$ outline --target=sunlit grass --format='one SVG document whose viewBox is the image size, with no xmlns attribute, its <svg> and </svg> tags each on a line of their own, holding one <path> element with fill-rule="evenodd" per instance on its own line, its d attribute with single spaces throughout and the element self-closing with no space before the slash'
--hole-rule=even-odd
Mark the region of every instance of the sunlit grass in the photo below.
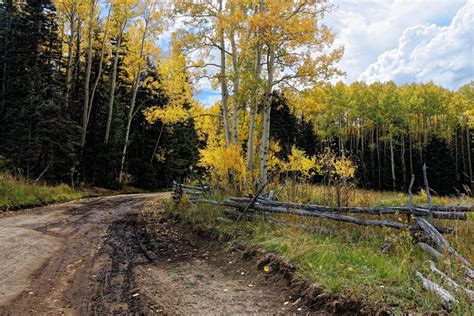
<svg viewBox="0 0 474 316">
<path fill-rule="evenodd" d="M 4 173 L 0 173 L 0 211 L 12 210 L 22 208 L 40 205 L 50 203 L 77 199 L 82 197 L 82 193 L 74 190 L 70 187 L 68 185 L 62 184 L 51 186 L 40 184 L 34 185 L 24 179 L 12 176 Z"/>
<path fill-rule="evenodd" d="M 233 235 L 242 242 L 277 254 L 297 265 L 299 275 L 318 284 L 322 288 L 333 294 L 347 295 L 364 302 L 376 308 L 382 307 L 390 310 L 423 312 L 442 308 L 439 299 L 431 293 L 423 290 L 419 281 L 415 275 L 415 271 L 419 271 L 433 280 L 440 281 L 438 277 L 430 273 L 427 261 L 429 257 L 416 246 L 406 232 L 384 228 L 359 226 L 347 223 L 338 223 L 323 219 L 313 218 L 304 218 L 292 215 L 271 215 L 273 219 L 291 224 L 293 226 L 276 225 L 261 221 L 236 223 L 226 219 L 222 208 L 199 204 L 191 207 L 182 206 L 178 207 L 170 206 L 171 210 L 199 224 L 215 228 L 222 233 Z M 457 233 L 447 235 L 449 242 L 467 259 L 474 263 L 474 214 L 470 213 L 467 221 L 435 220 L 436 225 L 454 227 Z M 348 204 L 353 206 L 404 205 L 408 203 L 408 195 L 400 193 L 368 191 L 357 189 Z M 321 186 L 287 184 L 286 188 L 278 193 L 280 200 L 296 201 L 319 204 L 324 199 L 328 189 Z M 433 196 L 433 204 L 473 204 L 472 198 L 464 197 L 453 198 Z M 439 262 L 439 268 L 463 283 L 462 272 L 458 265 Z M 456 310 L 461 311 L 472 309 L 468 299 L 459 293 L 455 293 L 461 303 Z M 299 225 L 310 227 L 323 228 L 328 232 L 316 233 L 297 227 Z M 414 204 L 426 204 L 426 197 L 420 194 L 414 197 Z M 393 247 L 386 254 L 380 250 L 389 240 L 393 240 Z M 408 221 L 407 216 L 393 215 L 392 220 Z M 220 193 L 214 193 L 211 199 L 220 200 L 224 198 Z"/>
<path fill-rule="evenodd" d="M 268 187 L 278 194 L 279 201 L 292 201 L 316 204 L 336 206 L 333 189 L 327 186 L 321 185 L 312 185 L 289 180 L 282 183 L 272 184 Z M 347 191 L 347 200 L 348 206 L 365 206 L 369 207 L 382 206 L 400 206 L 409 204 L 409 197 L 407 193 L 400 192 L 382 191 L 368 190 L 354 187 L 350 187 Z M 474 204 L 474 198 L 467 196 L 461 196 L 449 197 L 436 195 L 431 193 L 431 201 L 433 205 L 457 205 Z M 427 205 L 426 191 L 422 190 L 417 192 L 413 192 L 413 203 L 416 205 Z"/>
</svg>

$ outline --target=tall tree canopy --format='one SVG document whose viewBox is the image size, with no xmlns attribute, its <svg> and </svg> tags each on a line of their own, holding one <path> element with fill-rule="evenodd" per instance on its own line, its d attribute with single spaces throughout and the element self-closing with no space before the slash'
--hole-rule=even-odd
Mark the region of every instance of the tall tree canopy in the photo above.
<svg viewBox="0 0 474 316">
<path fill-rule="evenodd" d="M 421 184 L 421 166 L 426 162 L 433 187 L 438 193 L 471 193 L 474 188 L 472 159 L 474 118 L 474 83 L 467 84 L 457 91 L 451 91 L 432 83 L 397 85 L 392 82 L 367 84 L 361 81 L 350 84 L 328 82 L 344 73 L 336 66 L 343 53 L 343 47 L 334 47 L 335 34 L 321 21 L 331 10 L 326 0 L 174 0 L 167 3 L 155 0 L 7 0 L 0 3 L 0 95 L 0 151 L 2 166 L 35 180 L 66 181 L 73 185 L 83 183 L 113 187 L 129 183 L 148 188 L 170 185 L 171 179 L 199 172 L 217 184 L 248 192 L 266 183 L 271 174 L 289 175 L 301 172 L 307 181 L 319 181 L 309 169 L 317 166 L 317 158 L 330 147 L 341 156 L 356 161 L 359 185 L 381 189 L 405 190 L 412 173 L 416 175 L 417 185 Z M 220 101 L 206 108 L 194 96 L 204 80 L 220 93 Z M 164 34 L 171 39 L 168 48 L 160 40 Z"/>
</svg>

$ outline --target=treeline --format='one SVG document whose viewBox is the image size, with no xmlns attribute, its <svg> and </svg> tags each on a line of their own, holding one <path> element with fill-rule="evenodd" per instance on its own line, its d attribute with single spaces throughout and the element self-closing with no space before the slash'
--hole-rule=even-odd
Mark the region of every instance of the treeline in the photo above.
<svg viewBox="0 0 474 316">
<path fill-rule="evenodd" d="M 322 84 L 342 72 L 336 67 L 344 49 L 333 46 L 335 35 L 320 21 L 330 7 L 316 0 L 298 2 L 271 0 L 203 1 L 171 0 L 169 8 L 155 0 L 35 0 L 17 1 L 7 0 L 0 3 L 0 167 L 35 180 L 114 187 L 129 183 L 150 189 L 169 185 L 173 179 L 198 171 L 221 184 L 225 182 L 243 192 L 250 192 L 269 181 L 269 174 L 294 172 L 299 159 L 303 162 L 330 147 L 341 156 L 350 157 L 358 166 L 357 180 L 364 188 L 406 190 L 412 174 L 416 176 L 415 187 L 422 183 L 421 166 L 426 162 L 431 187 L 440 194 L 473 192 L 472 152 L 473 148 L 474 83 L 469 83 L 455 92 L 430 83 L 398 86 L 392 83 Z M 205 108 L 192 97 L 194 84 L 201 79 L 209 80 L 220 90 L 221 98 L 213 107 Z M 186 27 L 174 31 L 168 54 L 160 52 L 159 39 L 171 21 L 184 16 L 188 19 Z M 313 87 L 302 92 L 291 92 L 302 87 Z M 285 164 L 290 155 L 293 163 Z"/>
<path fill-rule="evenodd" d="M 128 182 L 149 189 L 170 185 L 172 178 L 185 175 L 198 158 L 197 150 L 198 140 L 192 124 L 176 123 L 172 129 L 164 126 L 160 120 L 148 125 L 142 111 L 150 107 L 165 107 L 168 101 L 166 96 L 161 92 L 156 40 L 163 27 L 162 12 L 154 1 L 114 1 L 104 4 L 96 0 L 70 1 L 29 0 L 19 1 L 7 0 L 0 4 L 0 74 L 1 86 L 0 123 L 0 167 L 32 179 L 54 182 L 65 182 L 75 185 L 82 183 L 111 187 Z"/>
<path fill-rule="evenodd" d="M 431 83 L 397 86 L 391 82 L 383 84 L 377 83 L 369 85 L 359 82 L 348 85 L 340 83 L 333 85 L 319 85 L 296 96 L 289 96 L 286 102 L 293 106 L 294 118 L 287 112 L 279 123 L 288 125 L 284 128 L 277 126 L 273 127 L 286 134 L 278 137 L 282 143 L 287 139 L 298 139 L 291 135 L 297 130 L 293 122 L 299 117 L 307 124 L 311 124 L 314 132 L 308 147 L 303 145 L 308 154 L 313 154 L 315 144 L 318 152 L 328 146 L 353 159 L 358 165 L 358 182 L 365 187 L 386 190 L 407 190 L 411 178 L 411 174 L 415 174 L 415 186 L 419 187 L 423 185 L 422 166 L 426 162 L 430 185 L 438 194 L 463 193 L 471 193 L 473 188 L 473 166 L 472 162 L 474 111 L 474 82 L 469 83 L 454 92 Z M 282 112 L 275 104 L 275 112 Z M 309 136 L 304 136 L 307 143 Z"/>
</svg>

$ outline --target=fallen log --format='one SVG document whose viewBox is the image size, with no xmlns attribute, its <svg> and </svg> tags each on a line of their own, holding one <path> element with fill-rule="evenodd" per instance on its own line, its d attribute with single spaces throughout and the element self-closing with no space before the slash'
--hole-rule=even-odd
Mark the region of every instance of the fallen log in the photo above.
<svg viewBox="0 0 474 316">
<path fill-rule="evenodd" d="M 242 214 L 245 215 L 249 209 L 253 206 L 255 202 L 259 197 L 259 196 L 263 191 L 268 184 L 271 178 L 271 176 L 268 180 L 259 187 L 255 195 L 250 199 L 248 203 L 243 209 Z M 237 221 L 240 221 L 242 215 L 238 217 Z"/>
<path fill-rule="evenodd" d="M 474 279 L 474 271 L 471 264 L 457 252 L 441 234 L 439 231 L 423 218 L 417 216 L 416 221 L 418 225 L 422 230 L 426 232 L 429 237 L 434 241 L 437 246 L 459 260 L 464 268 L 466 272 L 467 277 Z"/>
<path fill-rule="evenodd" d="M 408 225 L 394 221 L 386 220 L 372 220 L 360 218 L 344 215 L 336 214 L 328 212 L 322 212 L 314 210 L 310 211 L 301 209 L 291 209 L 280 207 L 275 207 L 263 206 L 258 204 L 254 204 L 253 209 L 266 212 L 275 213 L 281 213 L 294 214 L 302 216 L 315 217 L 323 218 L 335 221 L 352 223 L 354 224 L 366 226 L 371 226 L 388 227 L 398 229 L 404 229 L 408 227 Z M 228 206 L 242 209 L 246 205 L 230 200 L 226 200 L 222 203 L 226 206 Z"/>
<path fill-rule="evenodd" d="M 460 285 L 455 281 L 448 276 L 443 272 L 437 268 L 436 264 L 433 261 L 429 260 L 430 267 L 431 271 L 439 275 L 444 282 L 450 287 L 457 291 L 461 291 L 465 293 L 470 299 L 470 300 L 474 300 L 474 291 L 468 289 L 463 287 Z"/>
<path fill-rule="evenodd" d="M 184 189 L 183 192 L 188 195 L 195 195 L 193 196 L 204 195 L 205 193 L 206 192 L 198 191 L 194 191 L 186 189 Z"/>
<path fill-rule="evenodd" d="M 427 233 L 439 248 L 446 251 L 446 252 L 460 260 L 462 264 L 470 268 L 471 264 L 457 252 L 441 234 L 438 230 L 425 219 L 421 217 L 416 217 L 416 222 L 421 229 Z"/>
<path fill-rule="evenodd" d="M 438 261 L 440 261 L 443 257 L 443 255 L 435 249 L 427 244 L 425 243 L 419 242 L 418 244 L 422 250 L 423 250 L 432 256 L 432 257 Z"/>
<path fill-rule="evenodd" d="M 196 186 L 180 184 L 181 187 L 185 189 L 194 190 L 207 191 L 211 188 L 208 186 Z"/>
<path fill-rule="evenodd" d="M 340 213 L 352 213 L 357 214 L 378 215 L 401 214 L 412 214 L 418 216 L 430 216 L 430 211 L 419 207 L 375 207 L 371 208 L 367 207 L 334 207 L 288 202 L 282 202 L 263 199 L 258 199 L 257 202 L 263 205 L 292 208 L 302 209 L 312 211 Z M 434 218 L 442 219 L 461 220 L 466 220 L 467 218 L 466 214 L 461 212 L 448 212 L 432 211 Z M 248 202 L 249 198 L 232 198 L 230 199 L 239 202 Z"/>
<path fill-rule="evenodd" d="M 447 205 L 445 206 L 433 206 L 430 208 L 434 211 L 447 212 L 474 212 L 474 205 Z M 414 207 L 427 208 L 426 206 L 425 206 L 416 206 Z"/>
<path fill-rule="evenodd" d="M 423 286 L 424 289 L 428 291 L 433 292 L 439 296 L 444 306 L 448 309 L 452 309 L 453 305 L 457 304 L 458 302 L 455 298 L 455 297 L 442 287 L 434 282 L 424 277 L 420 272 L 416 271 L 416 275 L 421 279 Z"/>
<path fill-rule="evenodd" d="M 331 220 L 342 222 L 347 222 L 359 225 L 368 226 L 388 227 L 398 229 L 405 229 L 411 227 L 410 225 L 390 220 L 370 220 L 351 216 L 336 214 L 328 212 L 311 211 L 298 209 L 293 209 L 278 207 L 263 206 L 259 204 L 254 204 L 252 209 L 265 212 L 274 213 L 279 213 L 294 214 L 302 216 L 325 218 Z M 239 209 L 244 209 L 248 204 L 239 203 L 234 199 L 221 202 L 205 199 L 191 199 L 190 203 L 201 203 L 222 206 L 227 206 Z M 438 230 L 444 233 L 450 233 L 454 230 L 448 226 L 447 228 L 441 227 L 437 227 Z"/>
</svg>

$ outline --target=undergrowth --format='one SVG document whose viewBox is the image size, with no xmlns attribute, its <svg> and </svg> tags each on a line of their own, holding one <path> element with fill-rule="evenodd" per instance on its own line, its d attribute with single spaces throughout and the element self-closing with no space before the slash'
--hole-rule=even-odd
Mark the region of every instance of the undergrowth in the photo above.
<svg viewBox="0 0 474 316">
<path fill-rule="evenodd" d="M 303 218 L 292 215 L 271 215 L 272 219 L 284 224 L 271 224 L 262 220 L 237 223 L 227 218 L 222 207 L 198 204 L 190 207 L 185 201 L 181 206 L 169 205 L 170 212 L 175 212 L 198 224 L 214 227 L 223 234 L 236 236 L 243 242 L 257 246 L 267 251 L 275 253 L 297 265 L 300 276 L 316 283 L 325 290 L 333 294 L 348 295 L 376 309 L 381 308 L 395 312 L 410 311 L 423 312 L 443 309 L 441 303 L 435 295 L 422 289 L 421 283 L 415 275 L 415 271 L 420 271 L 426 276 L 441 283 L 441 280 L 431 273 L 427 261 L 431 258 L 416 246 L 407 232 L 383 228 L 359 226 L 347 223 L 337 223 L 323 219 L 313 218 Z M 467 221 L 458 221 L 436 220 L 437 225 L 454 227 L 457 233 L 446 236 L 450 243 L 467 259 L 474 263 L 474 214 L 470 213 Z M 408 197 L 401 193 L 367 191 L 356 189 L 348 205 L 356 206 L 404 205 L 408 203 Z M 287 183 L 284 189 L 278 192 L 279 199 L 318 204 L 323 204 L 327 188 L 316 186 Z M 455 293 L 461 303 L 453 310 L 454 314 L 464 314 L 473 312 L 474 306 L 462 293 Z M 472 198 L 463 197 L 459 198 L 433 197 L 433 204 L 473 204 Z M 463 280 L 462 273 L 458 266 L 449 262 L 441 262 L 439 267 L 457 280 Z M 423 191 L 414 197 L 414 204 L 425 204 L 426 198 Z M 393 242 L 388 252 L 382 252 L 381 248 L 389 241 Z M 407 222 L 409 218 L 399 215 L 392 215 L 393 219 Z M 216 200 L 225 199 L 220 193 L 214 193 L 210 198 Z M 314 228 L 317 232 L 301 228 L 301 225 Z"/>
<path fill-rule="evenodd" d="M 62 184 L 51 186 L 40 184 L 34 185 L 27 180 L 4 173 L 0 173 L 0 211 L 12 210 L 45 204 L 70 200 L 82 198 L 82 193 L 74 190 L 66 184 Z"/>
</svg>

